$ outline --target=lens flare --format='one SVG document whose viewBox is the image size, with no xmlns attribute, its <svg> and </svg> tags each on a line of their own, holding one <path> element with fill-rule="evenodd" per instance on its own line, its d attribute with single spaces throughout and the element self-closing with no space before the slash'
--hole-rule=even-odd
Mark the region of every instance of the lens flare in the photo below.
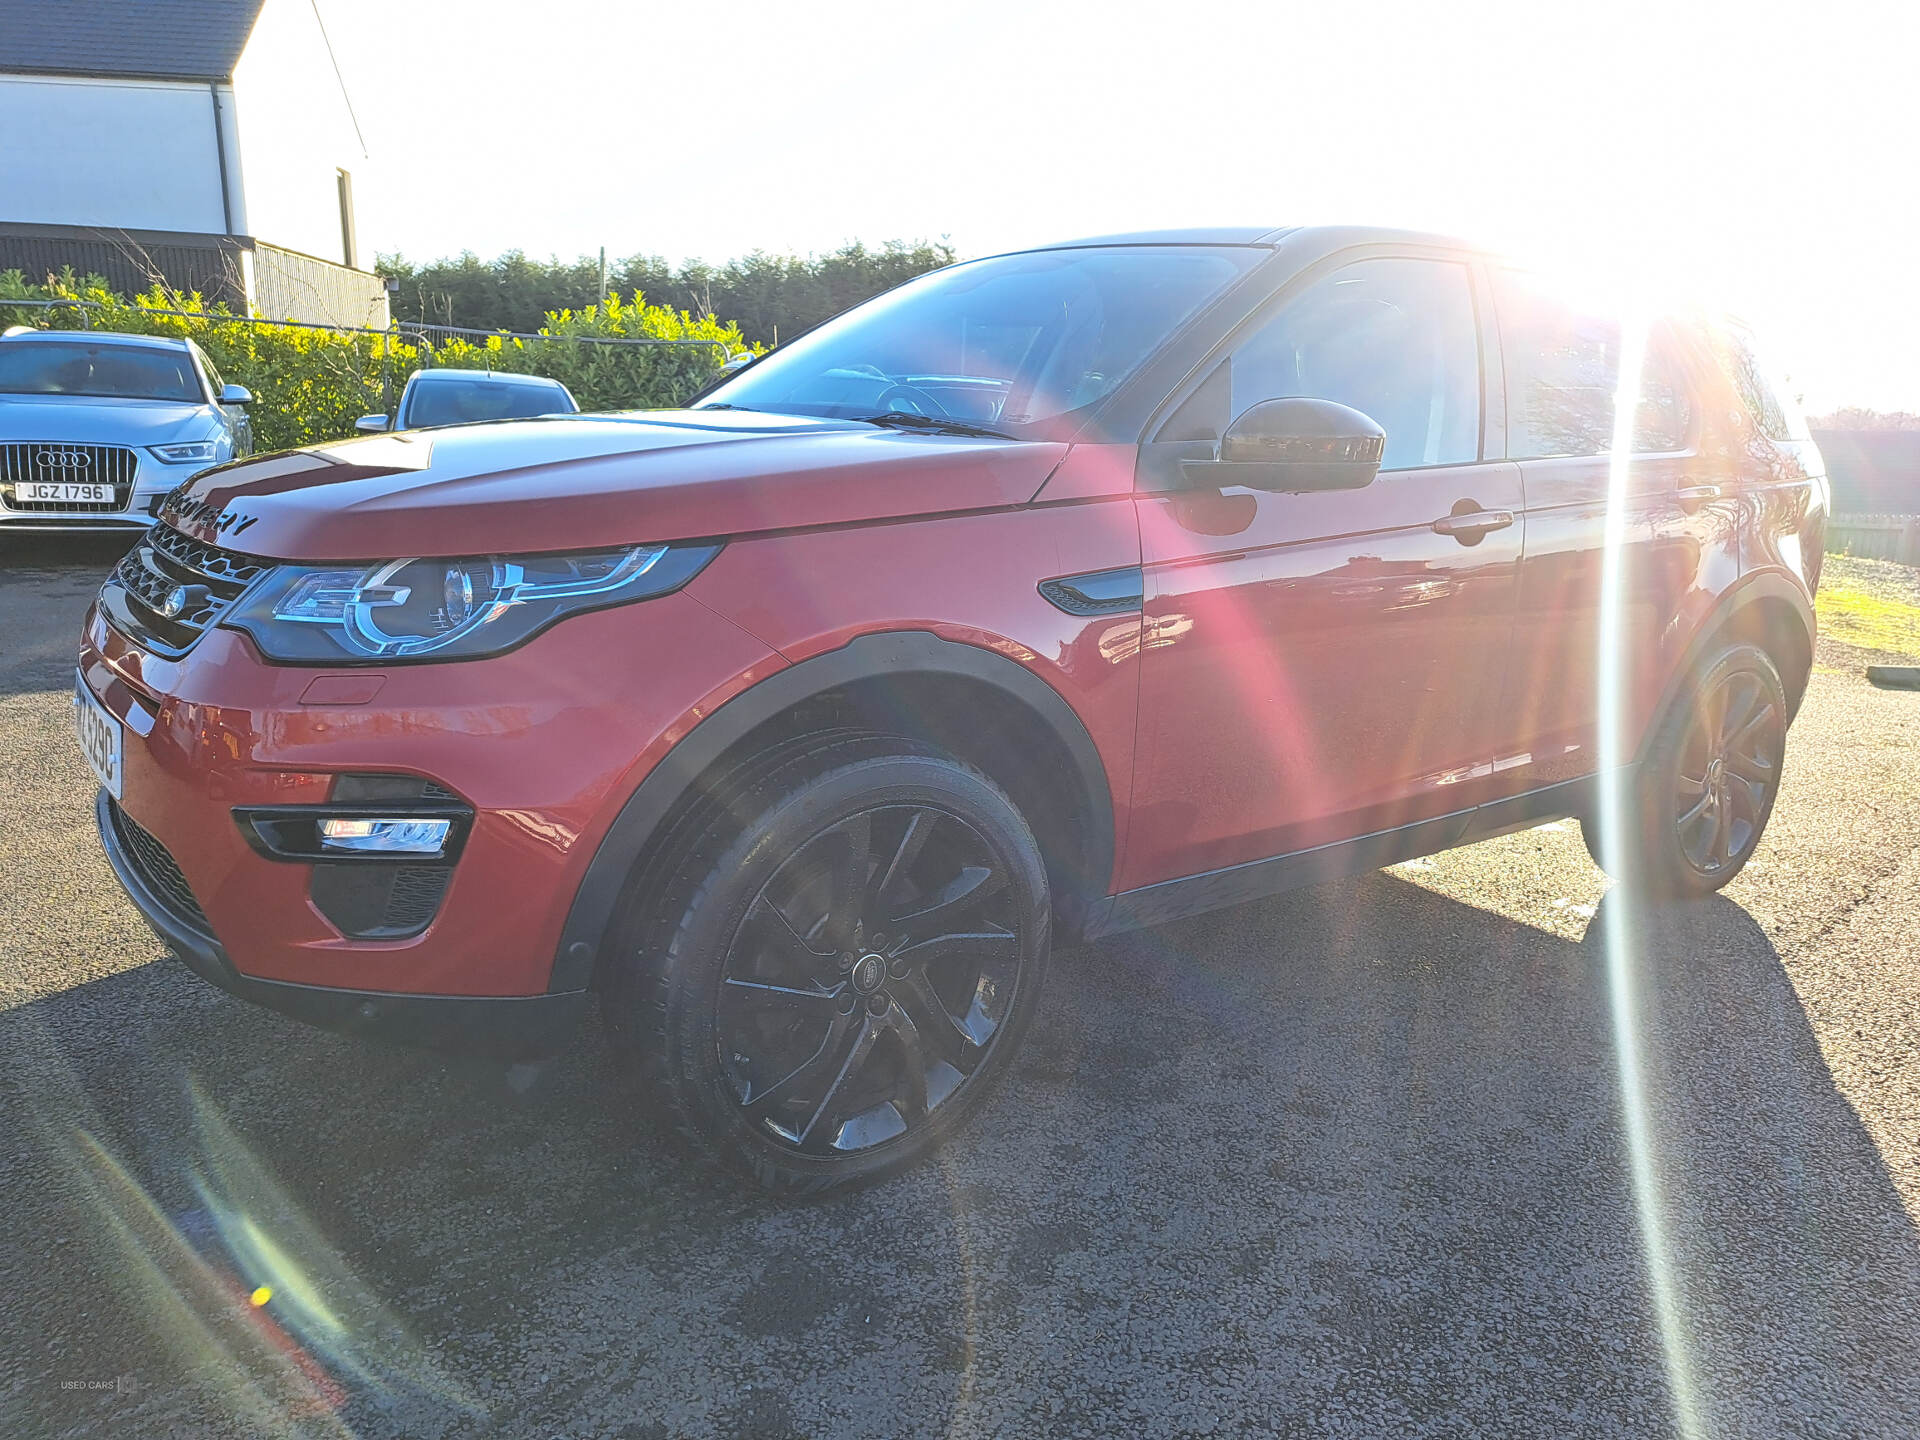
<svg viewBox="0 0 1920 1440">
<path fill-rule="evenodd" d="M 1599 805 L 1605 866 L 1615 876 L 1629 873 L 1622 847 L 1633 843 L 1624 793 L 1630 755 L 1626 612 L 1630 478 L 1647 324 L 1644 308 L 1632 305 L 1622 317 L 1618 379 L 1615 393 L 1601 585 L 1598 646 L 1598 739 L 1602 775 Z M 1689 1440 L 1702 1433 L 1674 1266 L 1667 1237 L 1663 1193 L 1643 1077 L 1634 979 L 1636 926 L 1610 922 L 1603 932 L 1609 1002 L 1632 1191 L 1676 1427 Z"/>
</svg>

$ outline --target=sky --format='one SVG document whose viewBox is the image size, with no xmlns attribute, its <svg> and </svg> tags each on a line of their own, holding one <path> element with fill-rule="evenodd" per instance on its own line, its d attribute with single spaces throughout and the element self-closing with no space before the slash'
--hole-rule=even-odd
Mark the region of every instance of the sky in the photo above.
<svg viewBox="0 0 1920 1440">
<path fill-rule="evenodd" d="M 1920 164 L 1920 8 L 1902 3 L 1490 3 L 1160 4 L 806 4 L 318 0 L 367 144 L 354 176 L 362 248 L 423 260 L 460 252 L 725 258 L 755 249 L 820 253 L 852 240 L 946 238 L 965 257 L 1075 236 L 1188 224 L 1382 223 L 1459 234 L 1560 269 L 1591 270 L 1737 311 L 1760 329 L 1810 411 L 1847 404 L 1920 411 Z"/>
</svg>

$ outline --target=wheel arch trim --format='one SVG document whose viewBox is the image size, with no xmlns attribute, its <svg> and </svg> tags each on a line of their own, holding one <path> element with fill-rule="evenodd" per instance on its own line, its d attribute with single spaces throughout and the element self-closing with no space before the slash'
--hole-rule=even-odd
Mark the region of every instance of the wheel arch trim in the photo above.
<svg viewBox="0 0 1920 1440">
<path fill-rule="evenodd" d="M 1725 635 L 1743 613 L 1768 600 L 1782 601 L 1793 611 L 1802 628 L 1810 657 L 1818 638 L 1814 609 L 1804 589 L 1783 571 L 1766 570 L 1747 573 L 1726 590 L 1694 630 L 1680 658 L 1664 682 L 1648 718 L 1647 727 L 1636 748 L 1636 759 L 1642 759 L 1665 717 L 1708 647 Z"/>
<path fill-rule="evenodd" d="M 974 645 L 947 640 L 925 630 L 864 634 L 842 647 L 775 672 L 730 699 L 688 732 L 651 770 L 622 805 L 578 885 L 561 932 L 548 987 L 549 993 L 586 987 L 628 879 L 662 823 L 719 758 L 758 727 L 812 698 L 851 684 L 894 676 L 937 676 L 963 679 L 994 687 L 1027 710 L 1058 738 L 1071 758 L 1080 797 L 1087 809 L 1085 873 L 1110 885 L 1116 841 L 1112 794 L 1098 749 L 1074 708 L 1044 678 L 1005 655 Z"/>
</svg>

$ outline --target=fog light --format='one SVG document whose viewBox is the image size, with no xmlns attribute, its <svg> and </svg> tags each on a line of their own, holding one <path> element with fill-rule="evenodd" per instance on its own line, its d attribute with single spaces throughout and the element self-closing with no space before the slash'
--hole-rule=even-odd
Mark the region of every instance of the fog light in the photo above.
<svg viewBox="0 0 1920 1440">
<path fill-rule="evenodd" d="M 322 852 L 380 853 L 438 858 L 443 854 L 452 822 L 447 819 L 387 818 L 325 818 L 318 824 Z"/>
</svg>

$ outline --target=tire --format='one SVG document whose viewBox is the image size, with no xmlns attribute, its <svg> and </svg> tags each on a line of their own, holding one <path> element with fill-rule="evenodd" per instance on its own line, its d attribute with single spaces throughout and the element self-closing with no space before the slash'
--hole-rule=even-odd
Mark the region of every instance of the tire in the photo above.
<svg viewBox="0 0 1920 1440">
<path fill-rule="evenodd" d="M 740 775 L 673 837 L 678 859 L 664 883 L 637 884 L 604 972 L 602 1010 L 616 1051 L 643 1075 L 672 1128 L 702 1155 L 771 1190 L 803 1195 L 873 1181 L 911 1165 L 966 1122 L 1010 1066 L 1036 1008 L 1051 945 L 1046 870 L 1030 829 L 1007 795 L 982 773 L 916 742 L 843 732 L 790 749 L 756 774 Z"/>
<path fill-rule="evenodd" d="M 1777 797 L 1790 707 L 1776 667 L 1763 649 L 1736 642 L 1706 655 L 1660 723 L 1624 796 L 1620 854 L 1610 854 L 1606 827 L 1594 815 L 1583 818 L 1582 829 L 1591 856 L 1615 879 L 1656 897 L 1698 897 L 1717 891 L 1739 873 L 1758 846 Z"/>
</svg>

